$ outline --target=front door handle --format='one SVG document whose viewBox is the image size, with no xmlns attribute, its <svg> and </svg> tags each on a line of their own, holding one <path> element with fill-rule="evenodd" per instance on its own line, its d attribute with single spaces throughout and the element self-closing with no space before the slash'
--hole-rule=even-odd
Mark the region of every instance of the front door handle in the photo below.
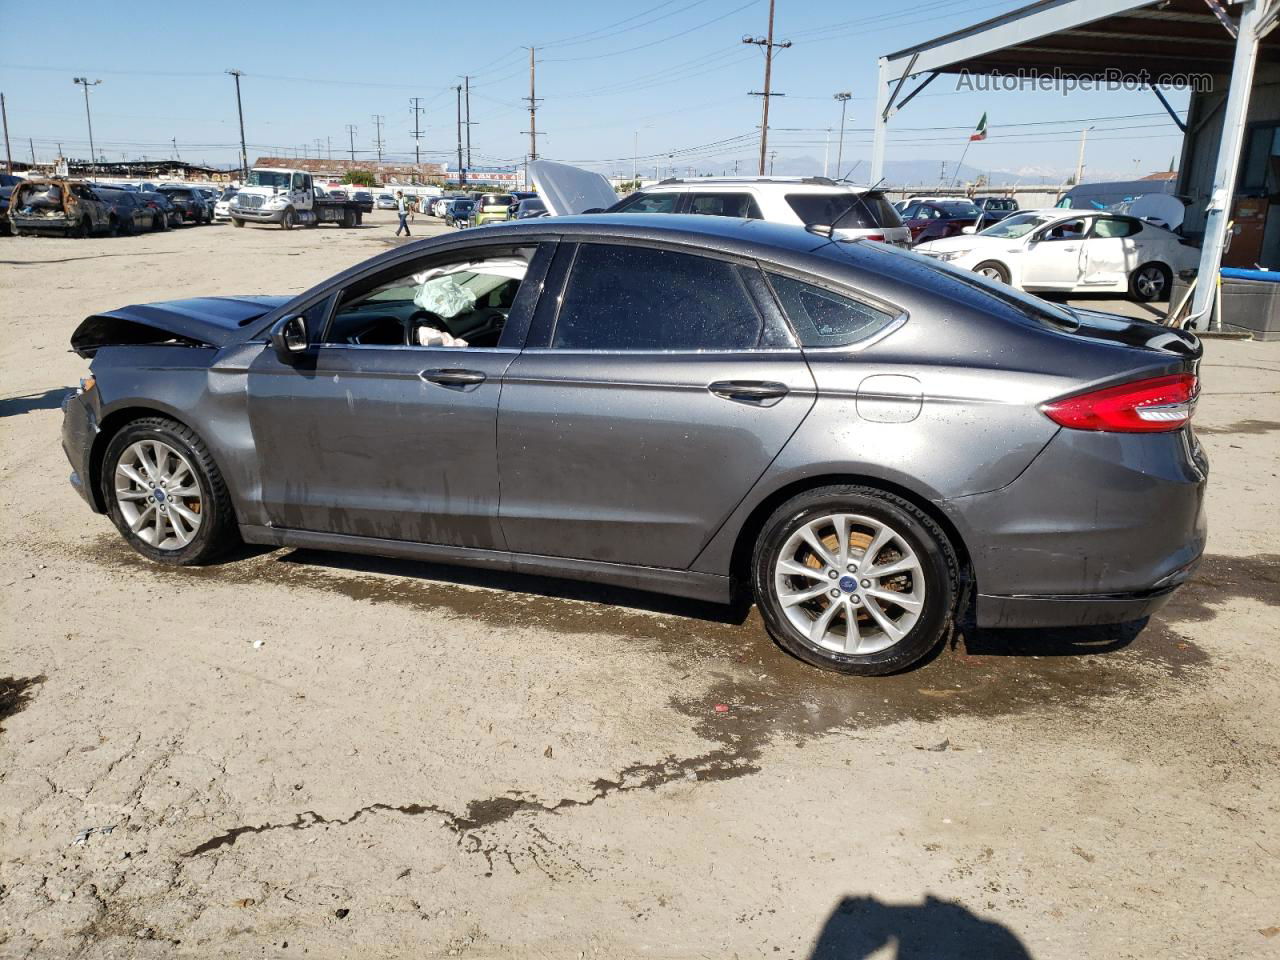
<svg viewBox="0 0 1280 960">
<path fill-rule="evenodd" d="M 486 374 L 478 371 L 455 368 L 434 368 L 424 370 L 420 373 L 421 378 L 432 383 L 448 386 L 464 386 L 478 384 L 486 380 Z"/>
<path fill-rule="evenodd" d="M 767 381 L 717 381 L 708 385 L 708 391 L 721 398 L 739 402 L 758 403 L 768 400 L 775 400 L 785 396 L 789 391 L 785 384 Z"/>
</svg>

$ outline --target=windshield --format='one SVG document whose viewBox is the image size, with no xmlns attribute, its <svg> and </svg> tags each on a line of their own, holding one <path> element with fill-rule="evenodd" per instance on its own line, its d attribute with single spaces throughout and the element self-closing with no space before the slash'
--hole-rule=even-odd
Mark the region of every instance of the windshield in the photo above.
<svg viewBox="0 0 1280 960">
<path fill-rule="evenodd" d="M 1032 214 L 1015 214 L 999 222 L 980 231 L 979 235 L 1007 239 L 1017 239 L 1026 235 L 1035 229 L 1047 223 L 1053 218 L 1049 216 Z"/>
<path fill-rule="evenodd" d="M 289 189 L 291 181 L 291 175 L 286 172 L 254 169 L 250 171 L 245 185 L 252 186 L 268 187 L 276 189 Z"/>
<path fill-rule="evenodd" d="M 968 201 L 952 201 L 939 203 L 936 205 L 949 217 L 961 218 L 962 217 L 978 217 L 980 212 L 976 205 Z"/>
</svg>

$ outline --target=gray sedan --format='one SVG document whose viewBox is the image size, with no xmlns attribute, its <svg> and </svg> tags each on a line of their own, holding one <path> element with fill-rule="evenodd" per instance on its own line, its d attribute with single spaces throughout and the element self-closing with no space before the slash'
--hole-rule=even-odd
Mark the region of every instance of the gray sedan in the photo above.
<svg viewBox="0 0 1280 960">
<path fill-rule="evenodd" d="M 1195 337 L 1148 323 L 1065 309 L 880 243 L 840 242 L 800 228 L 714 217 L 611 215 L 531 219 L 412 243 L 356 266 L 297 297 L 208 298 L 130 307 L 88 317 L 71 338 L 93 373 L 64 406 L 63 442 L 79 492 L 142 555 L 166 565 L 207 563 L 236 541 L 378 554 L 564 576 L 727 603 L 741 586 L 752 593 L 771 636 L 788 652 L 814 665 L 862 675 L 892 672 L 923 658 L 970 607 L 979 626 L 1051 626 L 1129 621 L 1153 613 L 1191 572 L 1203 549 L 1206 460 L 1190 427 L 1201 347 Z"/>
</svg>

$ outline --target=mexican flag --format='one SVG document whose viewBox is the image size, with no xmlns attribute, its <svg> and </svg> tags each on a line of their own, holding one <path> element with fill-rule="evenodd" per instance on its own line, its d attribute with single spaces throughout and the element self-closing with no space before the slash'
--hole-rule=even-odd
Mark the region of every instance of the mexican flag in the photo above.
<svg viewBox="0 0 1280 960">
<path fill-rule="evenodd" d="M 986 140 L 987 136 L 987 114 L 984 112 L 974 132 L 969 139 L 970 142 Z"/>
</svg>

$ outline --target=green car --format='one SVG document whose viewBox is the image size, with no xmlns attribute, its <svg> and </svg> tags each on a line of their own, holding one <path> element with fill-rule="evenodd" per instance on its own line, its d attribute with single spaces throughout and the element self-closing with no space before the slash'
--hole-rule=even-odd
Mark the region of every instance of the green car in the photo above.
<svg viewBox="0 0 1280 960">
<path fill-rule="evenodd" d="M 481 195 L 476 203 L 472 216 L 472 224 L 477 227 L 489 223 L 510 220 L 510 210 L 517 200 L 509 194 L 490 193 Z"/>
</svg>

